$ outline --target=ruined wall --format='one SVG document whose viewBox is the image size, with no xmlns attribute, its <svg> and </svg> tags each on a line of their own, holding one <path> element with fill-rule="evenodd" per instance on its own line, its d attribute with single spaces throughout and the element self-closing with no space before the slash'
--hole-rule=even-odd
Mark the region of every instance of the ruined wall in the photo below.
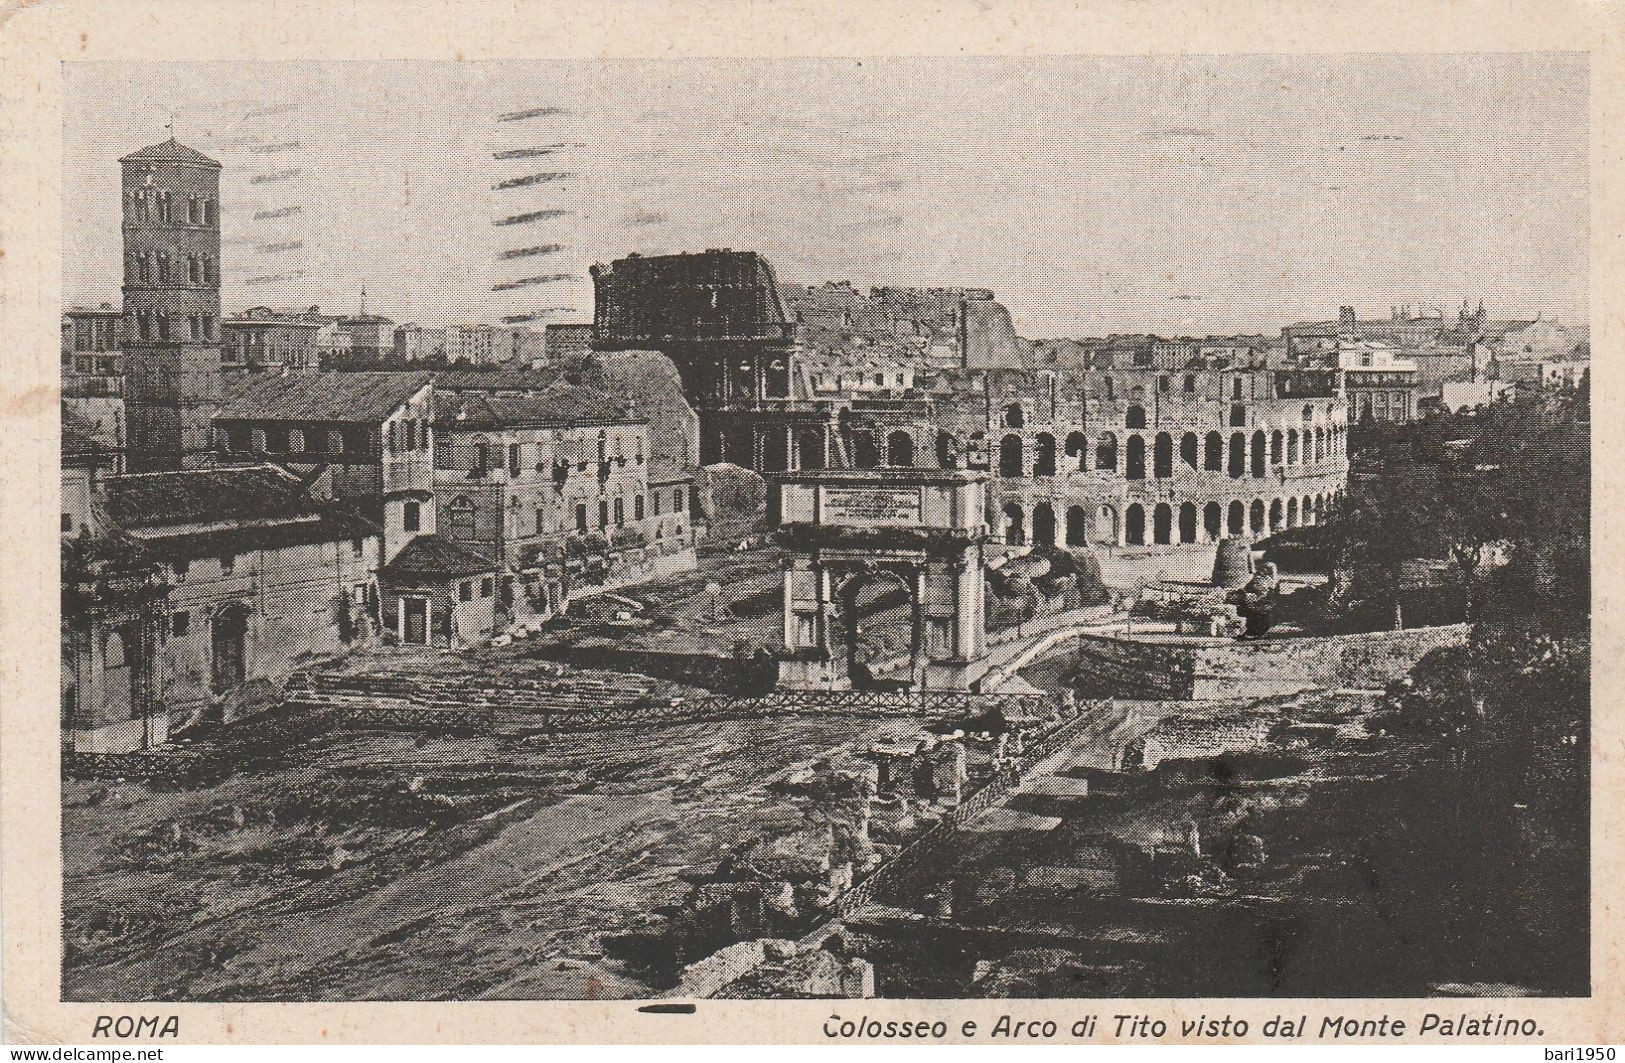
<svg viewBox="0 0 1625 1063">
<path fill-rule="evenodd" d="M 1150 641 L 1091 635 L 1080 636 L 1077 645 L 1080 672 L 1127 697 L 1199 700 L 1283 694 L 1316 688 L 1378 688 L 1405 674 L 1423 655 L 1437 648 L 1464 644 L 1469 626 L 1457 625 L 1323 637 L 1297 637 L 1241 643 Z"/>
</svg>

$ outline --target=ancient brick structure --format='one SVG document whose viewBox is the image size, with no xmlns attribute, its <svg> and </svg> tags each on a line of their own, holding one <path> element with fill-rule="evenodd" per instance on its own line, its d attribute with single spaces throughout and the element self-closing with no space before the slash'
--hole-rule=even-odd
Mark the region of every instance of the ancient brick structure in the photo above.
<svg viewBox="0 0 1625 1063">
<path fill-rule="evenodd" d="M 172 139 L 123 157 L 124 333 L 130 460 L 134 469 L 178 468 L 208 455 L 210 418 L 222 388 L 220 325 L 220 163 Z"/>
</svg>

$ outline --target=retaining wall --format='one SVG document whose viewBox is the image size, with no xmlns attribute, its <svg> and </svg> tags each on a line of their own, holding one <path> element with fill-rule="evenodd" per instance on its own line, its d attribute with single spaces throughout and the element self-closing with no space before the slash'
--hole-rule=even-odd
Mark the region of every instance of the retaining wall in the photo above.
<svg viewBox="0 0 1625 1063">
<path fill-rule="evenodd" d="M 1162 641 L 1091 634 L 1078 635 L 1076 647 L 1080 671 L 1120 696 L 1182 700 L 1202 700 L 1287 694 L 1315 688 L 1378 688 L 1404 675 L 1423 656 L 1434 649 L 1464 644 L 1469 629 L 1466 624 L 1332 636 L 1296 636 L 1245 642 Z"/>
</svg>

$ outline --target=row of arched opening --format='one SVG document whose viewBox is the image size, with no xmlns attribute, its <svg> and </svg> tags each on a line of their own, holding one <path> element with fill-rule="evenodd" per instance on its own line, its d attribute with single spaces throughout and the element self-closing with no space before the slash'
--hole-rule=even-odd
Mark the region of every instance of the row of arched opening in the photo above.
<svg viewBox="0 0 1625 1063">
<path fill-rule="evenodd" d="M 1161 431 L 1152 438 L 1148 449 L 1146 436 L 1129 433 L 1121 455 L 1124 478 L 1134 480 L 1147 478 L 1148 456 L 1152 478 L 1171 478 L 1177 462 L 1192 471 L 1227 472 L 1232 478 L 1265 477 L 1271 467 L 1300 466 L 1332 460 L 1344 453 L 1345 440 L 1342 425 L 1299 430 L 1295 429 L 1230 433 L 1228 439 L 1216 430 L 1202 436 L 1188 431 L 1178 438 L 1177 451 L 1173 434 Z M 1022 436 L 1007 433 L 999 442 L 998 475 L 1005 478 L 1056 476 L 1061 467 L 1054 436 L 1040 432 L 1033 441 L 1031 466 L 1027 461 L 1027 446 Z M 1072 432 L 1064 442 L 1065 472 L 1119 472 L 1119 441 L 1116 433 L 1104 432 L 1091 443 L 1083 432 Z"/>
<path fill-rule="evenodd" d="M 1265 478 L 1271 468 L 1311 465 L 1344 456 L 1346 444 L 1344 426 L 1336 425 L 1312 428 L 1229 433 L 1228 437 L 1217 431 L 1183 433 L 1176 442 L 1172 433 L 1160 432 L 1152 437 L 1129 433 L 1121 445 L 1117 433 L 1103 432 L 1092 441 L 1082 432 L 1071 432 L 1060 447 L 1051 433 L 1037 433 L 1030 448 L 1022 435 L 1007 433 L 999 442 L 996 467 L 1002 478 L 1051 477 L 1064 473 L 1122 473 L 1126 479 L 1172 478 L 1177 463 L 1192 471 L 1226 472 L 1232 478 Z M 912 433 L 898 428 L 882 438 L 875 433 L 857 432 L 851 436 L 851 461 L 856 468 L 916 466 L 916 445 Z M 965 463 L 980 465 L 982 440 L 972 438 L 968 451 L 952 433 L 939 431 L 936 444 L 936 467 L 954 469 Z M 826 457 L 822 432 L 807 432 L 799 442 L 799 468 L 824 468 Z"/>
<path fill-rule="evenodd" d="M 1200 507 L 1192 501 L 1175 505 L 1163 502 L 1148 506 L 1133 502 L 1121 511 L 1108 503 L 1090 509 L 1080 504 L 1069 505 L 1058 519 L 1057 507 L 1048 502 L 1038 502 L 1029 512 L 1020 502 L 1010 501 L 1003 506 L 1001 531 L 1005 542 L 1013 546 L 1026 544 L 1080 546 L 1091 544 L 1139 546 L 1214 542 L 1222 538 L 1249 535 L 1256 537 L 1295 527 L 1317 524 L 1325 519 L 1333 495 L 1319 494 L 1272 499 L 1230 500 L 1227 505 L 1213 500 Z"/>
</svg>

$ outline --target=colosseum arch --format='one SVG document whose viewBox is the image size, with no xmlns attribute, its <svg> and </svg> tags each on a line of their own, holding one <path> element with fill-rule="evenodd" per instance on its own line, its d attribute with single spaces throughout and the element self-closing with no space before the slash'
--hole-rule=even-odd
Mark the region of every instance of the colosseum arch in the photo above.
<svg viewBox="0 0 1625 1063">
<path fill-rule="evenodd" d="M 1057 468 L 1055 438 L 1050 433 L 1044 432 L 1037 435 L 1035 441 L 1035 450 L 1033 476 L 1055 476 Z"/>
<path fill-rule="evenodd" d="M 1249 509 L 1249 530 L 1255 536 L 1260 534 L 1265 530 L 1266 512 L 1265 504 L 1262 499 L 1254 499 Z"/>
<path fill-rule="evenodd" d="M 1284 507 L 1281 499 L 1277 498 L 1271 501 L 1269 509 L 1269 530 L 1273 534 L 1282 530 L 1284 519 Z"/>
<path fill-rule="evenodd" d="M 1146 474 L 1145 457 L 1145 445 L 1144 438 L 1138 434 L 1130 434 L 1128 438 L 1125 477 L 1131 480 L 1137 480 L 1144 479 Z"/>
<path fill-rule="evenodd" d="M 1165 502 L 1158 502 L 1153 511 L 1153 542 L 1159 545 L 1169 545 L 1172 541 L 1172 528 L 1173 518 L 1171 506 Z"/>
<path fill-rule="evenodd" d="M 1056 519 L 1052 505 L 1048 502 L 1041 502 L 1034 506 L 1032 514 L 1031 541 L 1036 545 L 1054 546 L 1056 541 Z"/>
<path fill-rule="evenodd" d="M 1014 434 L 1008 434 L 1002 438 L 1000 445 L 999 466 L 1000 477 L 1008 478 L 1020 478 L 1025 476 L 1023 443 L 1020 437 Z"/>
<path fill-rule="evenodd" d="M 1067 435 L 1064 445 L 1064 452 L 1069 461 L 1069 472 L 1073 467 L 1079 472 L 1087 472 L 1089 468 L 1089 456 L 1087 439 L 1083 432 L 1073 431 Z"/>
<path fill-rule="evenodd" d="M 1299 437 L 1297 429 L 1293 428 L 1288 430 L 1286 438 L 1286 464 L 1296 466 L 1299 462 Z"/>
<path fill-rule="evenodd" d="M 945 430 L 939 430 L 936 435 L 935 447 L 938 466 L 943 469 L 958 468 L 960 448 L 958 441 L 951 433 Z"/>
<path fill-rule="evenodd" d="M 1216 431 L 1209 431 L 1206 435 L 1204 441 L 1204 455 L 1203 468 L 1208 471 L 1221 472 L 1224 468 L 1224 441 L 1222 435 Z"/>
<path fill-rule="evenodd" d="M 1190 469 L 1195 470 L 1199 468 L 1200 460 L 1200 440 L 1194 432 L 1186 432 L 1181 436 L 1180 449 L 1181 461 Z"/>
<path fill-rule="evenodd" d="M 912 467 L 914 463 L 914 442 L 912 437 L 907 431 L 899 429 L 888 434 L 886 449 L 886 464 L 895 467 Z"/>
<path fill-rule="evenodd" d="M 1095 525 L 1095 542 L 1106 545 L 1118 545 L 1120 541 L 1119 517 L 1117 511 L 1111 505 L 1101 505 L 1098 510 Z"/>
<path fill-rule="evenodd" d="M 1179 542 L 1183 544 L 1196 543 L 1198 535 L 1198 516 L 1197 509 L 1194 503 L 1187 501 L 1180 504 L 1178 521 L 1179 535 Z"/>
<path fill-rule="evenodd" d="M 1229 452 L 1228 475 L 1234 479 L 1242 478 L 1246 473 L 1246 438 L 1242 432 L 1233 432 L 1230 438 Z"/>
<path fill-rule="evenodd" d="M 1313 500 L 1311 496 L 1307 495 L 1303 497 L 1300 509 L 1300 519 L 1303 525 L 1309 525 L 1315 523 Z"/>
<path fill-rule="evenodd" d="M 1284 464 L 1284 438 L 1282 430 L 1276 429 L 1270 435 L 1270 464 L 1276 466 Z"/>
<path fill-rule="evenodd" d="M 1173 447 L 1172 436 L 1167 432 L 1160 432 L 1155 436 L 1153 448 L 1153 474 L 1155 478 L 1162 479 L 1171 478 L 1173 474 Z"/>
<path fill-rule="evenodd" d="M 1005 543 L 1011 545 L 1026 545 L 1026 525 L 1025 514 L 1019 503 L 1011 502 L 1005 504 L 1003 508 L 1003 533 Z"/>
<path fill-rule="evenodd" d="M 1263 478 L 1266 474 L 1266 436 L 1262 430 L 1255 430 L 1251 438 L 1251 477 L 1256 478 Z"/>
<path fill-rule="evenodd" d="M 1320 427 L 1314 428 L 1314 459 L 1316 463 L 1322 462 L 1325 458 L 1324 437 L 1324 430 Z"/>
<path fill-rule="evenodd" d="M 1138 503 L 1133 503 L 1128 506 L 1125 515 L 1125 525 L 1124 536 L 1126 545 L 1133 546 L 1145 546 L 1145 516 L 1144 507 Z"/>
<path fill-rule="evenodd" d="M 1232 500 L 1229 505 L 1227 515 L 1227 531 L 1230 536 L 1239 536 L 1245 534 L 1246 510 L 1245 504 L 1239 500 Z"/>
<path fill-rule="evenodd" d="M 1132 429 L 1143 429 L 1147 427 L 1145 408 L 1136 404 L 1127 406 L 1125 417 L 1125 427 Z"/>
<path fill-rule="evenodd" d="M 1221 538 L 1224 532 L 1223 519 L 1223 507 L 1216 501 L 1210 501 L 1205 506 L 1203 512 L 1203 527 L 1208 539 L 1213 542 Z"/>
<path fill-rule="evenodd" d="M 1298 519 L 1299 503 L 1297 497 L 1292 497 L 1287 500 L 1286 511 L 1286 526 L 1290 529 L 1298 526 Z"/>
<path fill-rule="evenodd" d="M 1102 471 L 1116 471 L 1117 465 L 1117 440 L 1114 433 L 1106 432 L 1101 435 L 1098 442 L 1096 452 L 1096 469 Z"/>
<path fill-rule="evenodd" d="M 1067 509 L 1065 521 L 1065 542 L 1067 546 L 1087 546 L 1087 512 L 1081 505 L 1072 505 Z"/>
</svg>

